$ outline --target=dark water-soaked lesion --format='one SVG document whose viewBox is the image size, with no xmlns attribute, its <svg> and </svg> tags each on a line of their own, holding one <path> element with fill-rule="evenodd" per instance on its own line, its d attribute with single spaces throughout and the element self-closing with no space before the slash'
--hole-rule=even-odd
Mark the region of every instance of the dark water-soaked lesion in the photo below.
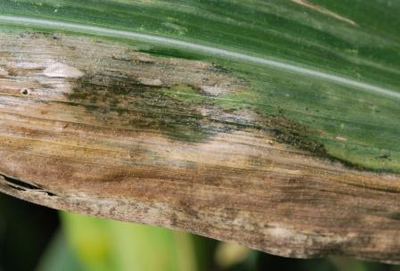
<svg viewBox="0 0 400 271">
<path fill-rule="evenodd" d="M 314 140 L 309 136 L 313 134 L 313 131 L 298 123 L 287 118 L 282 114 L 277 115 L 271 115 L 263 119 L 263 125 L 267 127 L 272 127 L 273 132 L 274 136 L 278 142 L 286 143 L 295 147 L 302 150 L 308 151 L 313 154 L 319 156 L 327 156 L 326 150 L 322 144 Z"/>
<path fill-rule="evenodd" d="M 179 99 L 175 99 L 166 93 L 168 87 L 162 86 L 149 86 L 132 77 L 126 77 L 122 75 L 113 75 L 95 74 L 85 76 L 76 80 L 72 93 L 66 95 L 68 100 L 76 104 L 85 106 L 87 111 L 101 121 L 111 126 L 125 127 L 145 131 L 157 131 L 171 138 L 191 142 L 205 141 L 212 135 L 221 132 L 227 132 L 228 130 L 237 129 L 236 125 L 223 123 L 213 119 L 206 115 L 202 114 L 201 108 L 212 107 L 212 104 L 206 102 L 201 105 L 192 104 Z"/>
<path fill-rule="evenodd" d="M 173 139 L 188 142 L 204 142 L 217 133 L 229 133 L 248 128 L 260 130 L 270 134 L 279 142 L 291 145 L 319 156 L 326 156 L 326 151 L 323 145 L 313 140 L 308 136 L 313 132 L 281 115 L 261 115 L 254 112 L 253 117 L 249 118 L 239 110 L 222 109 L 213 103 L 213 99 L 192 86 L 185 86 L 193 91 L 198 91 L 198 95 L 204 95 L 203 103 L 192 103 L 190 99 L 175 98 L 171 93 L 173 86 L 157 86 L 145 85 L 137 79 L 120 74 L 87 74 L 75 81 L 72 93 L 67 95 L 68 100 L 76 105 L 83 105 L 89 113 L 108 125 L 144 131 L 157 131 Z"/>
</svg>

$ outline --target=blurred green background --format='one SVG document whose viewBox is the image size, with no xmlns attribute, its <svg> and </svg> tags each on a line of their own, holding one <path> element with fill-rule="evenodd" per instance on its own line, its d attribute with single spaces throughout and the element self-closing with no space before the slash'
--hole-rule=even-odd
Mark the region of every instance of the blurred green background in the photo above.
<svg viewBox="0 0 400 271">
<path fill-rule="evenodd" d="M 283 258 L 255 251 L 233 244 L 220 242 L 191 234 L 141 225 L 96 218 L 91 218 L 59 212 L 0 194 L 0 271 L 111 271 L 200 271 L 204 270 L 217 271 L 291 270 L 324 271 L 400 271 L 400 266 L 390 265 L 364 261 L 349 258 L 335 257 L 307 260 Z"/>
</svg>

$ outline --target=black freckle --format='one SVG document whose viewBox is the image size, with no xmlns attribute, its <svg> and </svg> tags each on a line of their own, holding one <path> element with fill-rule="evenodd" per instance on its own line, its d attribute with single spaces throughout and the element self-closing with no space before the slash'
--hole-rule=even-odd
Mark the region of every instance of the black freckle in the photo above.
<svg viewBox="0 0 400 271">
<path fill-rule="evenodd" d="M 25 88 L 21 90 L 21 94 L 26 96 L 29 95 L 30 91 L 29 89 Z"/>
</svg>

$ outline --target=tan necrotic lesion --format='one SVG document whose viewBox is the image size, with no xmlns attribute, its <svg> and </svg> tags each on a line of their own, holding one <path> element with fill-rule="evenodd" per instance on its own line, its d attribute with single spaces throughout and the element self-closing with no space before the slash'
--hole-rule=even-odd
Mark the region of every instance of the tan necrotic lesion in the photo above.
<svg viewBox="0 0 400 271">
<path fill-rule="evenodd" d="M 156 56 L 138 51 L 127 45 L 104 41 L 98 41 L 90 38 L 58 35 L 56 40 L 50 35 L 40 33 L 16 35 L 2 33 L 2 40 L 9 41 L 3 46 L 12 53 L 7 59 L 0 59 L 0 66 L 5 66 L 4 71 L 12 70 L 13 74 L 7 78 L 7 84 L 2 84 L 3 92 L 30 97 L 27 103 L 38 101 L 45 102 L 47 107 L 64 107 L 63 114 L 70 114 L 76 122 L 88 122 L 113 128 L 121 128 L 157 132 L 176 139 L 192 141 L 206 140 L 207 136 L 231 128 L 214 120 L 210 114 L 219 109 L 213 105 L 213 100 L 225 94 L 246 91 L 249 87 L 248 82 L 235 76 L 230 72 L 207 62 Z M 84 109 L 85 114 L 76 114 Z"/>
</svg>

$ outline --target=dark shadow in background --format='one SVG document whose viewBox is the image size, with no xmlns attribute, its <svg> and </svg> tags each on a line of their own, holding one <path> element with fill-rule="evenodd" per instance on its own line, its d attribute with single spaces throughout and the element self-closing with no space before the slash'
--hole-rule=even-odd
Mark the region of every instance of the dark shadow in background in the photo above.
<svg viewBox="0 0 400 271">
<path fill-rule="evenodd" d="M 0 193 L 0 271 L 27 271 L 35 269 L 46 247 L 52 238 L 59 225 L 59 220 L 57 211 L 16 199 Z"/>
</svg>

